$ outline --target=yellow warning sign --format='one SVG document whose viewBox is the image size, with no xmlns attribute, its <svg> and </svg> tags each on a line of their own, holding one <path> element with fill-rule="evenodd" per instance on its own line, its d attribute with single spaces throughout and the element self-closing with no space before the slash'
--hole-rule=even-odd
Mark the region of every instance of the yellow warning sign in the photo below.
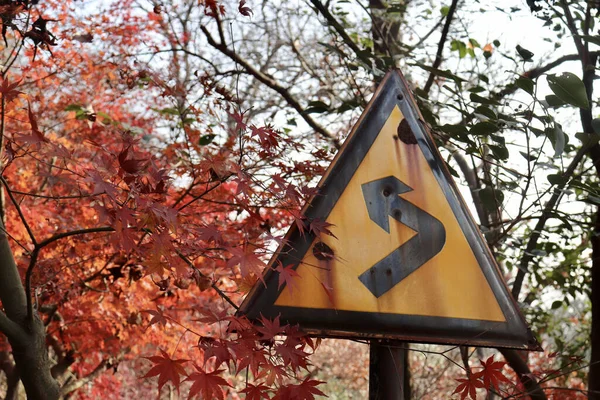
<svg viewBox="0 0 600 400">
<path fill-rule="evenodd" d="M 355 127 L 319 184 L 318 192 L 302 210 L 307 222 L 328 223 L 332 236 L 290 228 L 285 243 L 273 257 L 264 275 L 243 302 L 239 312 L 255 322 L 265 318 L 279 318 L 283 322 L 300 325 L 303 330 L 315 336 L 381 338 L 434 343 L 523 348 L 539 348 L 507 287 L 493 257 L 459 193 L 421 117 L 408 86 L 398 71 L 388 73 Z M 287 287 L 279 277 L 282 268 L 293 268 L 298 276 Z"/>
<path fill-rule="evenodd" d="M 387 121 L 326 220 L 334 226 L 330 229 L 337 238 L 324 235 L 320 239 L 332 249 L 334 256 L 332 260 L 317 260 L 311 247 L 296 270 L 300 277 L 294 281 L 294 288 L 284 288 L 276 301 L 275 305 L 314 308 L 333 308 L 341 310 L 407 314 L 501 321 L 505 318 L 451 209 L 422 152 L 416 144 L 407 144 L 398 138 L 398 128 L 403 117 L 398 107 L 394 107 Z M 390 233 L 384 230 L 370 219 L 361 187 L 364 183 L 375 181 L 390 176 L 396 177 L 414 190 L 400 196 L 438 219 L 444 226 L 446 233 L 446 241 L 441 251 L 380 297 L 375 297 L 358 278 L 364 272 L 407 242 L 418 233 L 389 216 Z M 328 293 L 322 284 L 330 288 Z"/>
</svg>

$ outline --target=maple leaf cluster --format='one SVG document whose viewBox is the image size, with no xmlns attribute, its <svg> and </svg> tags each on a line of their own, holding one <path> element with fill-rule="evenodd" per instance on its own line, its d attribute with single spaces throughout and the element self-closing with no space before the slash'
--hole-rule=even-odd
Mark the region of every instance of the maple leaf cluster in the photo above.
<svg viewBox="0 0 600 400">
<path fill-rule="evenodd" d="M 481 370 L 476 372 L 470 371 L 467 374 L 467 378 L 456 379 L 459 383 L 453 394 L 459 393 L 461 400 L 463 400 L 468 397 L 474 400 L 476 400 L 477 389 L 481 388 L 496 393 L 503 393 L 500 383 L 512 384 L 512 381 L 507 378 L 503 373 L 503 369 L 507 362 L 495 361 L 493 355 L 484 361 L 480 361 L 481 365 Z"/>
<path fill-rule="evenodd" d="M 87 395 L 94 399 L 120 390 L 119 379 L 109 380 L 121 363 L 145 357 L 153 364 L 144 376 L 158 379 L 158 392 L 167 384 L 189 387 L 189 397 L 220 398 L 233 389 L 251 398 L 308 398 L 320 395 L 319 381 L 305 377 L 316 342 L 303 336 L 298 329 L 265 319 L 257 328 L 233 314 L 243 295 L 260 279 L 276 244 L 284 243 L 282 231 L 293 222 L 318 235 L 332 233 L 325 221 L 306 221 L 297 212 L 314 193 L 314 178 L 323 172 L 322 166 L 293 156 L 308 151 L 303 143 L 271 126 L 253 121 L 229 89 L 204 74 L 197 75 L 202 94 L 200 100 L 182 77 L 183 54 L 173 53 L 167 68 L 147 63 L 134 55 L 144 48 L 179 42 L 181 38 L 169 36 L 164 43 L 157 38 L 169 9 L 155 5 L 143 16 L 133 0 L 110 3 L 98 12 L 80 13 L 78 2 L 49 0 L 33 6 L 33 2 L 3 1 L 0 6 L 5 42 L 26 41 L 22 58 L 0 77 L 3 126 L 1 181 L 10 198 L 5 205 L 6 223 L 15 259 L 46 328 L 51 357 L 74 380 L 99 376 Z M 200 4 L 212 19 L 226 12 L 220 2 L 204 1 Z M 286 283 L 293 286 L 295 272 L 291 266 L 275 266 Z M 235 386 L 233 377 L 248 370 L 253 378 L 244 387 Z M 243 1 L 237 11 L 248 18 L 253 12 Z"/>
</svg>

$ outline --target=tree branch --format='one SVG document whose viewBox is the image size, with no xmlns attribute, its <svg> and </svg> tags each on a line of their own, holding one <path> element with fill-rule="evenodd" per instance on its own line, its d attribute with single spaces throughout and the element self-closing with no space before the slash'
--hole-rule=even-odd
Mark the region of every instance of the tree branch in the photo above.
<svg viewBox="0 0 600 400">
<path fill-rule="evenodd" d="M 297 99 L 291 94 L 289 90 L 279 84 L 276 80 L 255 68 L 246 60 L 230 49 L 224 43 L 217 43 L 205 26 L 201 25 L 200 27 L 210 45 L 228 57 L 233 61 L 240 65 L 251 75 L 256 79 L 282 96 L 283 99 L 295 110 L 296 110 L 306 123 L 320 135 L 332 143 L 337 150 L 341 147 L 341 143 L 329 132 L 322 126 L 315 121 L 310 115 L 305 113 L 305 110 Z M 183 49 L 183 51 L 191 55 L 198 57 L 196 53 Z"/>
<path fill-rule="evenodd" d="M 82 229 L 59 233 L 54 235 L 47 239 L 41 242 L 36 244 L 30 256 L 30 262 L 26 271 L 25 280 L 25 290 L 27 306 L 27 317 L 29 321 L 33 321 L 33 297 L 31 285 L 32 274 L 36 264 L 41 249 L 50 244 L 61 239 L 73 236 L 92 233 L 103 232 L 110 232 L 114 231 L 114 228 L 108 226 L 106 227 L 99 227 Z"/>
<path fill-rule="evenodd" d="M 357 58 L 367 65 L 371 65 L 372 61 L 364 55 L 364 53 L 358 46 L 349 36 L 343 27 L 324 5 L 318 0 L 310 0 L 314 6 L 325 18 L 327 22 L 337 33 L 341 37 L 343 41 L 355 54 Z"/>
<path fill-rule="evenodd" d="M 15 207 L 22 222 L 34 246 L 38 245 L 37 244 L 35 237 L 21 209 L 20 204 L 16 200 L 7 183 L 3 176 L 0 176 L 0 180 L 5 187 L 6 191 L 10 197 L 11 201 Z"/>
<path fill-rule="evenodd" d="M 20 326 L 9 318 L 8 318 L 4 312 L 0 311 L 0 331 L 12 342 L 17 342 L 24 337 L 24 333 Z"/>
<path fill-rule="evenodd" d="M 442 32 L 442 34 L 438 46 L 436 57 L 433 64 L 432 63 L 432 68 L 437 69 L 440 65 L 442 61 L 443 50 L 444 48 L 451 23 L 458 4 L 458 0 L 453 0 L 450 6 Z M 435 76 L 435 72 L 431 71 L 425 85 L 423 89 L 425 93 L 429 92 L 433 84 Z"/>
<path fill-rule="evenodd" d="M 211 281 L 211 286 L 217 293 L 221 297 L 235 309 L 236 311 L 239 310 L 239 306 L 237 305 L 216 285 L 216 282 Z M 185 255 L 178 250 L 176 250 L 179 257 L 190 267 L 203 278 L 210 280 L 210 278 L 208 277 L 199 270 L 194 265 Z"/>
</svg>

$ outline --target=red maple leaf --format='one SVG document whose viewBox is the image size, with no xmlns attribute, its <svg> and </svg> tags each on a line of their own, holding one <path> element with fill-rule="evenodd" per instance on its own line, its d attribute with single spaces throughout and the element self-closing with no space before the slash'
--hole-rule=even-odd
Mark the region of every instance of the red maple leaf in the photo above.
<svg viewBox="0 0 600 400">
<path fill-rule="evenodd" d="M 248 383 L 246 388 L 239 392 L 244 393 L 246 394 L 245 400 L 253 400 L 270 399 L 269 393 L 269 387 L 262 384 L 254 385 Z"/>
<path fill-rule="evenodd" d="M 180 380 L 181 376 L 188 376 L 182 364 L 186 363 L 190 360 L 182 359 L 173 359 L 165 352 L 161 349 L 162 356 L 144 357 L 151 361 L 154 365 L 143 378 L 153 377 L 158 375 L 158 388 L 159 392 L 166 382 L 171 381 L 177 390 L 179 391 Z"/>
<path fill-rule="evenodd" d="M 246 0 L 240 0 L 238 8 L 238 11 L 243 15 L 249 17 L 251 16 L 253 12 L 252 11 L 249 7 L 245 6 L 246 2 Z"/>
<path fill-rule="evenodd" d="M 337 237 L 331 232 L 329 228 L 335 225 L 329 223 L 324 220 L 319 218 L 311 219 L 309 226 L 309 230 L 314 233 L 316 237 L 320 237 L 322 233 L 333 237 L 337 239 Z"/>
<path fill-rule="evenodd" d="M 7 103 L 15 99 L 18 95 L 24 93 L 15 89 L 21 84 L 21 80 L 11 83 L 7 78 L 2 80 L 2 84 L 0 86 L 0 93 L 2 93 L 4 99 L 6 103 Z"/>
<path fill-rule="evenodd" d="M 507 377 L 503 375 L 502 370 L 506 363 L 507 362 L 494 361 L 494 354 L 485 361 L 480 361 L 483 369 L 480 373 L 483 377 L 484 387 L 489 390 L 490 387 L 496 389 L 494 390 L 499 391 L 499 382 L 512 383 Z"/>
<path fill-rule="evenodd" d="M 227 249 L 233 256 L 227 263 L 228 267 L 232 267 L 239 265 L 240 270 L 242 277 L 248 276 L 251 272 L 262 279 L 262 271 L 265 265 L 265 263 L 247 244 L 242 247 L 232 247 Z"/>
<path fill-rule="evenodd" d="M 281 345 L 276 345 L 274 348 L 276 352 L 281 358 L 283 362 L 284 366 L 290 366 L 294 370 L 301 368 L 307 368 L 307 363 L 306 359 L 309 354 L 300 349 L 295 347 L 283 344 Z"/>
<path fill-rule="evenodd" d="M 238 363 L 237 370 L 240 371 L 248 367 L 254 376 L 258 376 L 259 372 L 259 368 L 263 365 L 267 364 L 267 360 L 264 352 L 256 348 L 254 340 L 242 340 L 233 344 L 233 349 Z"/>
<path fill-rule="evenodd" d="M 284 327 L 280 326 L 279 315 L 272 321 L 265 317 L 261 314 L 260 322 L 264 326 L 260 327 L 256 327 L 257 331 L 262 334 L 261 340 L 265 340 L 269 341 L 273 339 L 275 336 L 279 335 L 284 332 Z"/>
<path fill-rule="evenodd" d="M 31 135 L 20 135 L 21 140 L 25 141 L 26 143 L 35 144 L 43 142 L 50 142 L 43 134 L 39 129 L 36 118 L 34 114 L 31 109 L 31 106 L 28 102 L 28 115 L 32 133 Z"/>
<path fill-rule="evenodd" d="M 476 400 L 476 388 L 484 388 L 484 384 L 481 378 L 481 373 L 472 373 L 465 379 L 455 379 L 460 383 L 452 394 L 461 393 L 461 400 L 464 400 L 468 395 L 472 400 Z"/>
<path fill-rule="evenodd" d="M 139 172 L 146 167 L 147 161 L 142 159 L 135 159 L 129 158 L 128 160 L 129 152 L 131 146 L 126 147 L 119 153 L 118 158 L 119 164 L 122 170 L 130 174 L 135 174 Z"/>
<path fill-rule="evenodd" d="M 156 309 L 158 310 L 142 310 L 141 312 L 143 313 L 150 314 L 152 317 L 149 323 L 148 327 L 152 326 L 152 325 L 157 323 L 165 327 L 168 320 L 159 308 Z"/>
<path fill-rule="evenodd" d="M 185 381 L 192 381 L 193 383 L 188 396 L 188 400 L 198 396 L 202 399 L 217 399 L 224 400 L 224 396 L 222 386 L 231 386 L 226 380 L 219 375 L 225 370 L 219 369 L 212 372 L 208 373 L 201 367 L 197 365 L 194 365 L 198 372 L 191 373 Z"/>
<path fill-rule="evenodd" d="M 284 283 L 289 288 L 291 295 L 295 284 L 293 279 L 301 277 L 294 269 L 294 265 L 289 265 L 285 267 L 280 263 L 275 270 L 279 273 L 278 284 L 279 289 Z"/>
<path fill-rule="evenodd" d="M 280 365 L 275 365 L 268 363 L 264 365 L 260 376 L 266 375 L 266 380 L 265 382 L 267 386 L 272 386 L 276 380 L 278 382 L 281 384 L 288 375 L 284 367 Z M 289 397 L 285 399 L 293 398 Z"/>
<path fill-rule="evenodd" d="M 210 358 L 215 357 L 215 363 L 214 365 L 216 369 L 223 363 L 227 363 L 233 358 L 226 343 L 220 340 L 216 340 L 207 338 L 202 338 L 199 342 L 199 348 L 204 351 L 204 365 Z"/>
<path fill-rule="evenodd" d="M 315 380 L 311 380 L 308 376 L 301 384 L 297 385 L 291 385 L 283 386 L 278 390 L 276 394 L 273 398 L 273 400 L 295 399 L 296 400 L 315 400 L 315 395 L 329 397 L 315 387 L 325 382 Z"/>
</svg>

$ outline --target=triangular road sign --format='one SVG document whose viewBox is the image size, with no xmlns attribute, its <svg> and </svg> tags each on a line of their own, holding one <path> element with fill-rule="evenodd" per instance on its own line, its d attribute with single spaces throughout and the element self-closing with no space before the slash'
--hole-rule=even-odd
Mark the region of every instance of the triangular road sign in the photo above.
<svg viewBox="0 0 600 400">
<path fill-rule="evenodd" d="M 421 117 L 407 84 L 399 72 L 394 71 L 387 74 L 364 113 L 320 183 L 319 192 L 302 211 L 309 221 L 317 219 L 333 224 L 330 229 L 336 237 L 325 235 L 317 239 L 311 232 L 301 232 L 294 226 L 286 236 L 288 244 L 278 250 L 264 276 L 264 285 L 260 280 L 245 300 L 240 311 L 252 320 L 280 317 L 282 321 L 298 325 L 312 335 L 336 337 L 386 338 L 417 342 L 522 348 L 538 347 L 506 285 L 492 255 L 462 199 Z M 276 266 L 292 266 L 298 275 L 290 285 L 281 285 Z"/>
</svg>

